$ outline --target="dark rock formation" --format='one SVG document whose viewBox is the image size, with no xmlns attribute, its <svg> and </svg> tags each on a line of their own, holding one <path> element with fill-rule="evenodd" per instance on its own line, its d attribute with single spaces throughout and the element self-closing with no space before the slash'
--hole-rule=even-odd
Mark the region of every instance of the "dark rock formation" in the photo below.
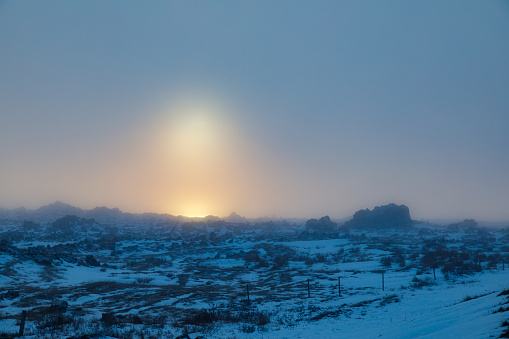
<svg viewBox="0 0 509 339">
<path fill-rule="evenodd" d="M 100 219 L 106 219 L 110 218 L 112 219 L 118 217 L 122 215 L 122 211 L 119 210 L 119 208 L 108 208 L 104 206 L 100 207 L 97 207 L 91 210 L 87 211 L 86 211 L 85 215 L 89 218 Z"/>
<path fill-rule="evenodd" d="M 471 230 L 477 228 L 478 224 L 475 220 L 476 219 L 464 219 L 462 222 L 452 223 L 448 225 L 447 229 L 452 232 L 456 232 L 463 228 L 464 229 L 469 229 Z"/>
<path fill-rule="evenodd" d="M 246 222 L 246 218 L 241 216 L 234 212 L 232 212 L 228 217 L 224 218 L 225 221 L 231 223 L 241 223 Z"/>
<path fill-rule="evenodd" d="M 409 228 L 412 224 L 412 220 L 411 220 L 408 207 L 404 205 L 397 205 L 393 203 L 390 204 L 376 207 L 372 210 L 367 209 L 358 211 L 354 214 L 352 219 L 348 221 L 344 224 L 345 227 L 354 228 L 364 228 L 362 229 L 373 228 L 377 229 L 386 228 L 400 229 Z"/>
<path fill-rule="evenodd" d="M 100 266 L 100 263 L 95 259 L 93 255 L 87 255 L 86 258 L 86 262 L 89 266 L 98 267 Z"/>
<path fill-rule="evenodd" d="M 338 225 L 336 222 L 331 221 L 330 217 L 328 216 L 324 216 L 318 220 L 316 219 L 310 219 L 306 221 L 306 228 L 309 232 L 311 230 L 323 232 L 334 232 L 336 229 Z"/>
</svg>

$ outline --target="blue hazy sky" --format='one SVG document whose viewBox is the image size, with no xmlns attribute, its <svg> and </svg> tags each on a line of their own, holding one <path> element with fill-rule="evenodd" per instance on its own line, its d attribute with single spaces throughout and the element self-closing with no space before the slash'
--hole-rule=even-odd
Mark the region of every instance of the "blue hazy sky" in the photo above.
<svg viewBox="0 0 509 339">
<path fill-rule="evenodd" d="M 233 211 L 246 216 L 274 215 L 288 217 L 347 217 L 359 209 L 392 202 L 408 204 L 413 218 L 474 218 L 484 220 L 509 220 L 509 3 L 505 1 L 202 1 L 153 2 L 137 1 L 0 1 L 0 206 L 11 207 L 23 205 L 32 208 L 59 200 L 86 208 L 104 205 L 134 212 L 151 211 L 190 215 L 226 215 Z"/>
</svg>

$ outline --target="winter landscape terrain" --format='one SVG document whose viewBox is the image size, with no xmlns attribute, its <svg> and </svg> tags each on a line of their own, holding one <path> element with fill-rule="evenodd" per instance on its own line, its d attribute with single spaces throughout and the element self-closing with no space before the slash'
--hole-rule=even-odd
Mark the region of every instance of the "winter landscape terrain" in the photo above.
<svg viewBox="0 0 509 339">
<path fill-rule="evenodd" d="M 86 211 L 59 202 L 36 210 L 1 210 L 0 218 L 0 338 L 11 338 L 19 335 L 21 326 L 25 338 L 376 338 L 509 338 L 509 226 L 485 227 L 470 219 L 444 226 L 411 220 L 407 208 L 393 204 L 357 212 L 350 221 L 337 223 L 326 217 L 301 221 L 291 220 L 246 219 L 234 214 L 222 219 L 216 217 L 190 218 L 151 214 L 138 215 L 123 213 L 116 209 L 98 208 Z M 22 324 L 23 310 L 27 316 Z"/>
</svg>

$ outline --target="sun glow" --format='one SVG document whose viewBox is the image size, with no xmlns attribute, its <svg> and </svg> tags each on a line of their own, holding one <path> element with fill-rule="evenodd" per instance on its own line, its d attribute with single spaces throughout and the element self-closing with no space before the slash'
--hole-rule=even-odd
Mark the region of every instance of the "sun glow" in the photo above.
<svg viewBox="0 0 509 339">
<path fill-rule="evenodd" d="M 133 161 L 121 164 L 115 177 L 120 182 L 129 182 L 129 185 L 118 185 L 119 189 L 115 190 L 121 199 L 127 200 L 135 194 L 138 198 L 138 204 L 131 209 L 143 210 L 193 217 L 201 217 L 210 215 L 227 216 L 233 211 L 245 216 L 269 215 L 275 212 L 274 206 L 282 201 L 280 192 L 289 192 L 294 186 L 286 168 L 274 168 L 271 157 L 264 157 L 257 143 L 256 136 L 251 134 L 244 118 L 249 111 L 249 106 L 240 104 L 234 101 L 219 100 L 220 96 L 186 95 L 177 92 L 173 95 L 162 95 L 153 99 L 147 109 L 153 117 L 142 134 L 136 134 L 144 141 L 136 143 L 137 147 L 130 149 L 132 156 L 126 158 Z M 130 208 L 126 203 L 124 209 Z"/>
<path fill-rule="evenodd" d="M 171 100 L 159 110 L 158 118 L 152 131 L 153 148 L 154 158 L 158 163 L 155 177 L 160 178 L 157 189 L 161 201 L 168 213 L 190 217 L 203 217 L 209 215 L 227 214 L 232 200 L 228 198 L 232 193 L 232 181 L 235 176 L 235 163 L 240 159 L 236 156 L 238 143 L 230 114 L 230 109 L 220 100 L 206 96 L 181 95 Z"/>
<path fill-rule="evenodd" d="M 178 110 L 178 115 L 169 126 L 168 143 L 168 147 L 170 152 L 184 162 L 204 162 L 212 160 L 213 157 L 218 157 L 225 146 L 225 122 L 214 108 L 195 106 L 184 106 Z"/>
<path fill-rule="evenodd" d="M 173 198 L 168 202 L 168 209 L 170 209 L 174 215 L 180 215 L 191 218 L 202 218 L 209 215 L 217 215 L 218 211 L 217 210 L 218 206 L 210 202 L 214 199 L 205 199 L 199 191 L 194 194 L 190 194 L 177 199 Z"/>
</svg>

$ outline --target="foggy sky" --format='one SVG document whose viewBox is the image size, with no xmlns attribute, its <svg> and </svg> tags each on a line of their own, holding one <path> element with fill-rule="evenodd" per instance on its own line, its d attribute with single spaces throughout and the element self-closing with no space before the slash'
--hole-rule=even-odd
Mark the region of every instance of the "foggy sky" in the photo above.
<svg viewBox="0 0 509 339">
<path fill-rule="evenodd" d="M 474 218 L 484 220 L 509 220 L 509 5 L 504 1 L 255 1 L 217 1 L 140 2 L 128 1 L 1 1 L 0 14 L 0 206 L 34 208 L 59 200 L 85 208 L 104 205 L 134 212 L 150 211 L 189 215 L 226 215 L 233 211 L 251 217 L 269 215 L 288 217 L 347 217 L 359 209 L 392 202 L 409 206 L 412 218 Z"/>
</svg>

